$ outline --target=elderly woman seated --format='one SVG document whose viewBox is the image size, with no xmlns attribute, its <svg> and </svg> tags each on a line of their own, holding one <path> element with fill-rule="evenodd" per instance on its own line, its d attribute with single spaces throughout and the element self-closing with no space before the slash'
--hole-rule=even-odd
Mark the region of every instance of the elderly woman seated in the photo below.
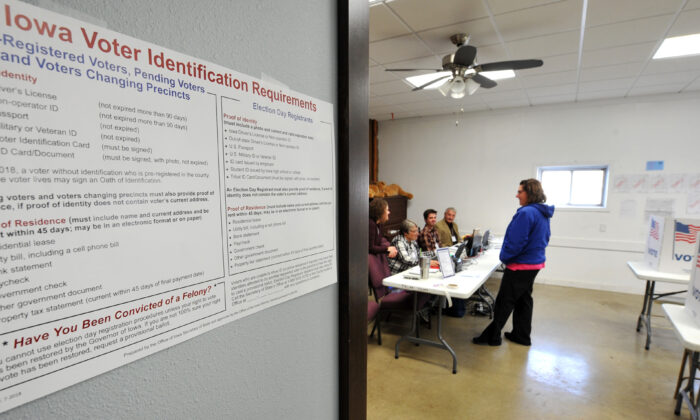
<svg viewBox="0 0 700 420">
<path fill-rule="evenodd" d="M 379 331 L 378 342 L 381 346 L 381 321 L 394 311 L 411 311 L 413 307 L 413 293 L 402 290 L 391 290 L 383 285 L 383 279 L 391 275 L 387 258 L 396 259 L 398 252 L 397 248 L 389 243 L 381 234 L 381 224 L 386 222 L 390 213 L 388 203 L 380 198 L 374 198 L 369 206 L 369 250 L 368 257 L 369 283 L 374 293 L 375 300 L 379 305 L 379 311 L 375 323 L 375 328 Z M 418 263 L 418 254 L 415 242 L 417 235 L 417 227 L 413 223 L 413 231 L 410 224 L 402 223 L 402 231 L 408 232 L 409 237 L 413 243 L 408 245 L 406 255 L 411 258 L 411 249 L 415 254 L 413 266 Z M 418 308 L 424 308 L 423 310 L 418 312 L 422 319 L 427 320 L 429 307 L 424 307 L 430 296 L 420 293 L 417 300 Z"/>
<path fill-rule="evenodd" d="M 417 225 L 413 222 L 409 220 L 405 220 L 401 223 L 399 234 L 394 237 L 391 243 L 397 250 L 396 256 L 389 259 L 389 265 L 392 275 L 399 273 L 419 264 L 419 249 L 417 241 L 419 230 Z"/>
</svg>

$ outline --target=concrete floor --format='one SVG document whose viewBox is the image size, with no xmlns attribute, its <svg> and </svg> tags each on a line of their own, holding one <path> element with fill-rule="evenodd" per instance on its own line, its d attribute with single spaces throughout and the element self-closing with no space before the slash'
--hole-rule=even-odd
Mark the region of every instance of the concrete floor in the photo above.
<svg viewBox="0 0 700 420">
<path fill-rule="evenodd" d="M 535 302 L 531 348 L 504 341 L 500 347 L 477 346 L 470 342 L 489 322 L 488 318 L 467 315 L 463 318 L 444 317 L 443 334 L 458 356 L 458 374 L 451 373 L 452 361 L 448 351 L 402 342 L 398 359 L 394 359 L 394 344 L 408 328 L 409 320 L 394 316 L 390 322 L 382 324 L 383 346 L 378 346 L 375 338 L 370 338 L 368 346 L 368 419 L 675 419 L 673 394 L 683 351 L 659 305 L 654 305 L 652 323 L 653 333 L 650 351 L 644 350 L 645 334 L 634 330 L 641 307 L 642 296 L 536 284 L 533 295 Z M 495 294 L 500 280 L 490 279 L 486 286 Z M 435 329 L 421 329 L 422 336 L 434 339 Z M 689 418 L 689 411 L 684 406 L 680 418 Z M 504 331 L 510 331 L 510 320 Z"/>
</svg>

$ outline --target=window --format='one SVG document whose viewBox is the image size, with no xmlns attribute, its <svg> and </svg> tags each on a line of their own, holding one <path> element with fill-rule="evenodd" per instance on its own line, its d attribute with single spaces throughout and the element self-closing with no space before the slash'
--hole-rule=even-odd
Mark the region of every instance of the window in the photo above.
<svg viewBox="0 0 700 420">
<path fill-rule="evenodd" d="M 580 208 L 605 208 L 606 204 L 607 192 L 608 166 L 552 166 L 538 168 L 538 178 L 542 183 L 544 191 L 547 197 L 547 202 L 559 207 Z"/>
</svg>

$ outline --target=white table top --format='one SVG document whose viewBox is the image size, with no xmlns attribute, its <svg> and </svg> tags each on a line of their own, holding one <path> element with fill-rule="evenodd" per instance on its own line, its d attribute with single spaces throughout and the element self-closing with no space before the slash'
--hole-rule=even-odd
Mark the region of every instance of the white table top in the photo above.
<svg viewBox="0 0 700 420">
<path fill-rule="evenodd" d="M 674 329 L 674 332 L 685 348 L 694 351 L 700 351 L 700 327 L 694 320 L 690 313 L 687 312 L 685 306 L 670 304 L 663 304 L 662 307 L 667 317 L 671 323 Z"/>
<path fill-rule="evenodd" d="M 646 281 L 655 281 L 669 283 L 688 284 L 690 280 L 690 274 L 683 274 L 663 272 L 658 271 L 651 268 L 642 261 L 630 261 L 626 263 L 638 279 Z"/>
<path fill-rule="evenodd" d="M 499 255 L 501 249 L 488 249 L 481 256 L 477 257 L 472 265 L 467 266 L 460 272 L 451 277 L 443 279 L 441 272 L 431 273 L 428 279 L 418 280 L 404 278 L 404 274 L 410 270 L 388 277 L 383 280 L 384 285 L 401 289 L 427 293 L 431 294 L 465 299 L 470 297 L 490 276 L 500 264 Z"/>
</svg>

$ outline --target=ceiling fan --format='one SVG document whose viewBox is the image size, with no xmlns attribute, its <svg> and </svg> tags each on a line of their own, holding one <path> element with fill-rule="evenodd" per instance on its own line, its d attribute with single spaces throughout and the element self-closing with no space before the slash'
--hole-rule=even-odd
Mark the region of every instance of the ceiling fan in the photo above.
<svg viewBox="0 0 700 420">
<path fill-rule="evenodd" d="M 498 85 L 495 81 L 479 73 L 490 72 L 508 70 L 516 70 L 539 67 L 543 65 L 543 61 L 538 59 L 504 61 L 480 64 L 475 61 L 477 51 L 476 47 L 467 44 L 470 37 L 466 33 L 454 34 L 450 39 L 458 48 L 455 53 L 446 55 L 442 61 L 442 69 L 385 69 L 392 72 L 405 71 L 413 71 L 428 70 L 438 72 L 451 72 L 449 74 L 433 79 L 422 85 L 414 88 L 413 91 L 421 90 L 449 78 L 449 80 L 437 88 L 446 97 L 448 93 L 451 97 L 456 99 L 464 97 L 465 93 L 472 94 L 480 87 L 489 89 Z"/>
</svg>

